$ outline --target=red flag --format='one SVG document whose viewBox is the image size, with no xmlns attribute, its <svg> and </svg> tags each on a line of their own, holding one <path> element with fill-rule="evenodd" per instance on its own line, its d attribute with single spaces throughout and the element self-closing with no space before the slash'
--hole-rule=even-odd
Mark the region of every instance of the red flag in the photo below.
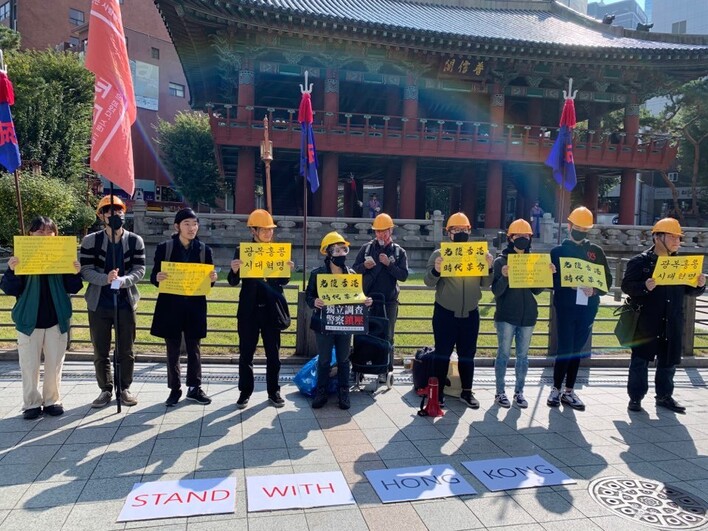
<svg viewBox="0 0 708 531">
<path fill-rule="evenodd" d="M 120 187 L 132 196 L 135 186 L 131 126 L 136 118 L 136 106 L 121 14 L 119 0 L 93 0 L 89 20 L 88 47 L 86 58 L 86 67 L 96 75 L 90 167 Z"/>
</svg>

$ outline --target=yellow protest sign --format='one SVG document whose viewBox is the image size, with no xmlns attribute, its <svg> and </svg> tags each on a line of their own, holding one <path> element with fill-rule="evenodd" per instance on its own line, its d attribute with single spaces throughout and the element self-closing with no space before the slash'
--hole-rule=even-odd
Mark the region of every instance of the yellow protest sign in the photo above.
<svg viewBox="0 0 708 531">
<path fill-rule="evenodd" d="M 241 243 L 239 258 L 242 262 L 240 269 L 240 274 L 241 278 L 289 278 L 291 275 L 290 268 L 287 263 L 291 260 L 291 243 Z"/>
<path fill-rule="evenodd" d="M 655 268 L 652 275 L 658 285 L 686 285 L 696 287 L 699 275 L 702 273 L 703 265 L 703 255 L 688 255 L 684 256 L 659 256 Z"/>
<path fill-rule="evenodd" d="M 20 260 L 15 269 L 15 275 L 32 275 L 55 274 L 76 273 L 73 263 L 77 260 L 77 247 L 76 238 L 72 236 L 15 236 L 13 254 Z"/>
<path fill-rule="evenodd" d="M 591 287 L 607 293 L 608 288 L 606 282 L 605 270 L 603 265 L 576 258 L 560 257 L 560 271 L 561 287 Z"/>
<path fill-rule="evenodd" d="M 508 279 L 510 288 L 545 288 L 552 287 L 553 283 L 551 269 L 551 260 L 549 254 L 522 254 L 510 253 L 508 256 Z"/>
<path fill-rule="evenodd" d="M 442 242 L 441 249 L 442 264 L 440 273 L 442 277 L 487 276 L 489 267 L 486 260 L 486 255 L 488 252 L 488 246 L 486 241 L 482 242 L 470 242 L 460 243 Z"/>
<path fill-rule="evenodd" d="M 211 289 L 210 273 L 214 270 L 213 264 L 173 262 L 161 262 L 161 271 L 169 276 L 159 283 L 159 293 L 171 294 L 189 296 L 201 296 L 208 295 Z"/>
<path fill-rule="evenodd" d="M 317 277 L 317 289 L 318 297 L 324 301 L 326 305 L 349 304 L 365 301 L 366 297 L 363 293 L 363 280 L 361 274 L 319 274 Z"/>
</svg>

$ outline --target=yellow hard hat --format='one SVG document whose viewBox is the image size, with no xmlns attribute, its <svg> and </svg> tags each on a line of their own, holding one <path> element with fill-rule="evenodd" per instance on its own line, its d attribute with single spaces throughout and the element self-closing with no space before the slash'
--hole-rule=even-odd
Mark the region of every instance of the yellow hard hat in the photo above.
<svg viewBox="0 0 708 531">
<path fill-rule="evenodd" d="M 377 230 L 384 230 L 395 227 L 392 218 L 388 214 L 382 213 L 377 215 L 374 220 L 372 225 L 372 229 Z"/>
<path fill-rule="evenodd" d="M 339 243 L 344 244 L 348 247 L 350 246 L 350 243 L 344 239 L 345 238 L 336 231 L 332 231 L 325 235 L 322 240 L 320 246 L 320 252 L 323 256 L 327 254 L 327 248 L 331 245 Z"/>
<path fill-rule="evenodd" d="M 522 219 L 517 219 L 512 222 L 509 226 L 507 230 L 507 236 L 511 236 L 513 234 L 529 235 L 533 235 L 533 231 L 531 226 L 526 220 Z"/>
<path fill-rule="evenodd" d="M 96 209 L 96 216 L 100 215 L 101 211 L 104 207 L 109 206 L 112 204 L 116 207 L 121 209 L 126 210 L 126 205 L 120 197 L 113 195 L 113 200 L 111 203 L 111 196 L 107 195 L 102 198 L 99 202 Z"/>
<path fill-rule="evenodd" d="M 247 222 L 247 227 L 260 228 L 264 228 L 268 229 L 277 227 L 270 213 L 263 209 L 255 209 L 249 216 Z"/>
<path fill-rule="evenodd" d="M 673 218 L 663 218 L 656 222 L 652 229 L 652 233 L 666 233 L 679 236 L 683 236 L 683 232 L 678 221 Z"/>
<path fill-rule="evenodd" d="M 594 224 L 593 216 L 591 211 L 585 207 L 580 206 L 574 209 L 567 218 L 572 224 L 585 229 L 591 229 Z"/>
<path fill-rule="evenodd" d="M 456 213 L 451 215 L 447 221 L 446 230 L 448 230 L 452 227 L 464 227 L 471 230 L 471 225 L 469 219 L 465 214 L 461 212 Z"/>
</svg>

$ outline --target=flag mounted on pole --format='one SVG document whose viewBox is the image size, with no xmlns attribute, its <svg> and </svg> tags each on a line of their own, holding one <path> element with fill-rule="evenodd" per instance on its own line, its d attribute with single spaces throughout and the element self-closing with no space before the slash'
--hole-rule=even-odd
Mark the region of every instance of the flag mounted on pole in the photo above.
<svg viewBox="0 0 708 531">
<path fill-rule="evenodd" d="M 313 130 L 312 126 L 313 122 L 313 114 L 311 102 L 311 87 L 307 89 L 307 71 L 305 74 L 305 90 L 301 89 L 302 95 L 299 109 L 298 120 L 301 124 L 300 175 L 307 179 L 310 185 L 311 192 L 314 193 L 319 189 L 319 182 L 317 168 L 317 158 Z"/>
<path fill-rule="evenodd" d="M 89 22 L 88 47 L 86 58 L 86 67 L 96 75 L 90 167 L 132 196 L 135 186 L 131 126 L 136 118 L 136 106 L 119 0 L 92 0 Z"/>
<path fill-rule="evenodd" d="M 14 92 L 13 87 L 7 75 L 1 53 L 0 51 L 0 94 L 0 164 L 6 168 L 9 173 L 15 172 L 21 165 L 21 158 L 10 106 L 14 104 Z"/>
<path fill-rule="evenodd" d="M 565 101 L 561 117 L 558 136 L 545 162 L 546 165 L 552 168 L 555 181 L 566 190 L 571 192 L 577 183 L 577 179 L 573 155 L 573 129 L 576 124 L 576 116 L 574 104 L 574 98 L 577 91 L 571 95 L 572 83 L 571 79 L 569 92 L 564 91 Z"/>
</svg>

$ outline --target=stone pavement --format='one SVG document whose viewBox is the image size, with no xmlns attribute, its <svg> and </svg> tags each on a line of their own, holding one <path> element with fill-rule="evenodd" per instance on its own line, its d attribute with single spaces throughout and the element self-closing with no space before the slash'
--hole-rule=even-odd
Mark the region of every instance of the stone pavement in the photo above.
<svg viewBox="0 0 708 531">
<path fill-rule="evenodd" d="M 505 410 L 493 405 L 493 369 L 478 369 L 474 389 L 483 407 L 474 411 L 449 398 L 445 417 L 434 420 L 416 416 L 417 398 L 412 392 L 407 373 L 398 370 L 392 391 L 352 393 L 352 410 L 340 411 L 334 402 L 315 412 L 289 381 L 294 369 L 283 368 L 285 407 L 279 410 L 267 405 L 262 368 L 259 372 L 257 389 L 247 410 L 236 411 L 236 366 L 209 365 L 204 368 L 205 389 L 214 401 L 206 407 L 183 401 L 175 409 L 163 407 L 167 393 L 164 364 L 138 364 L 132 389 L 140 403 L 117 414 L 114 405 L 96 411 L 87 406 L 98 393 L 91 364 L 76 362 L 66 364 L 63 386 L 65 416 L 25 422 L 19 414 L 21 386 L 17 364 L 0 362 L 0 530 L 89 530 L 146 528 L 223 530 L 415 529 L 614 530 L 650 529 L 633 520 L 622 518 L 595 501 L 588 490 L 593 479 L 609 477 L 662 481 L 697 497 L 708 498 L 708 369 L 678 370 L 676 397 L 690 407 L 687 416 L 657 409 L 646 399 L 646 413 L 627 414 L 624 369 L 582 369 L 577 390 L 588 406 L 585 412 L 546 407 L 551 369 L 530 369 L 526 393 L 530 408 Z M 223 477 L 229 475 L 237 477 L 237 505 L 235 514 L 115 524 L 124 500 L 135 482 L 175 479 Z M 342 470 L 358 504 L 354 506 L 248 514 L 246 510 L 245 476 Z M 478 495 L 383 506 L 363 474 L 367 470 L 449 462 L 476 488 Z M 539 454 L 578 481 L 575 485 L 491 493 L 461 465 L 462 461 Z M 670 511 L 659 495 L 640 500 L 648 515 L 653 505 Z M 695 521 L 702 524 L 704 508 L 697 507 Z M 663 526 L 690 529 L 675 519 L 676 525 Z M 636 495 L 636 488 L 624 501 Z"/>
</svg>

